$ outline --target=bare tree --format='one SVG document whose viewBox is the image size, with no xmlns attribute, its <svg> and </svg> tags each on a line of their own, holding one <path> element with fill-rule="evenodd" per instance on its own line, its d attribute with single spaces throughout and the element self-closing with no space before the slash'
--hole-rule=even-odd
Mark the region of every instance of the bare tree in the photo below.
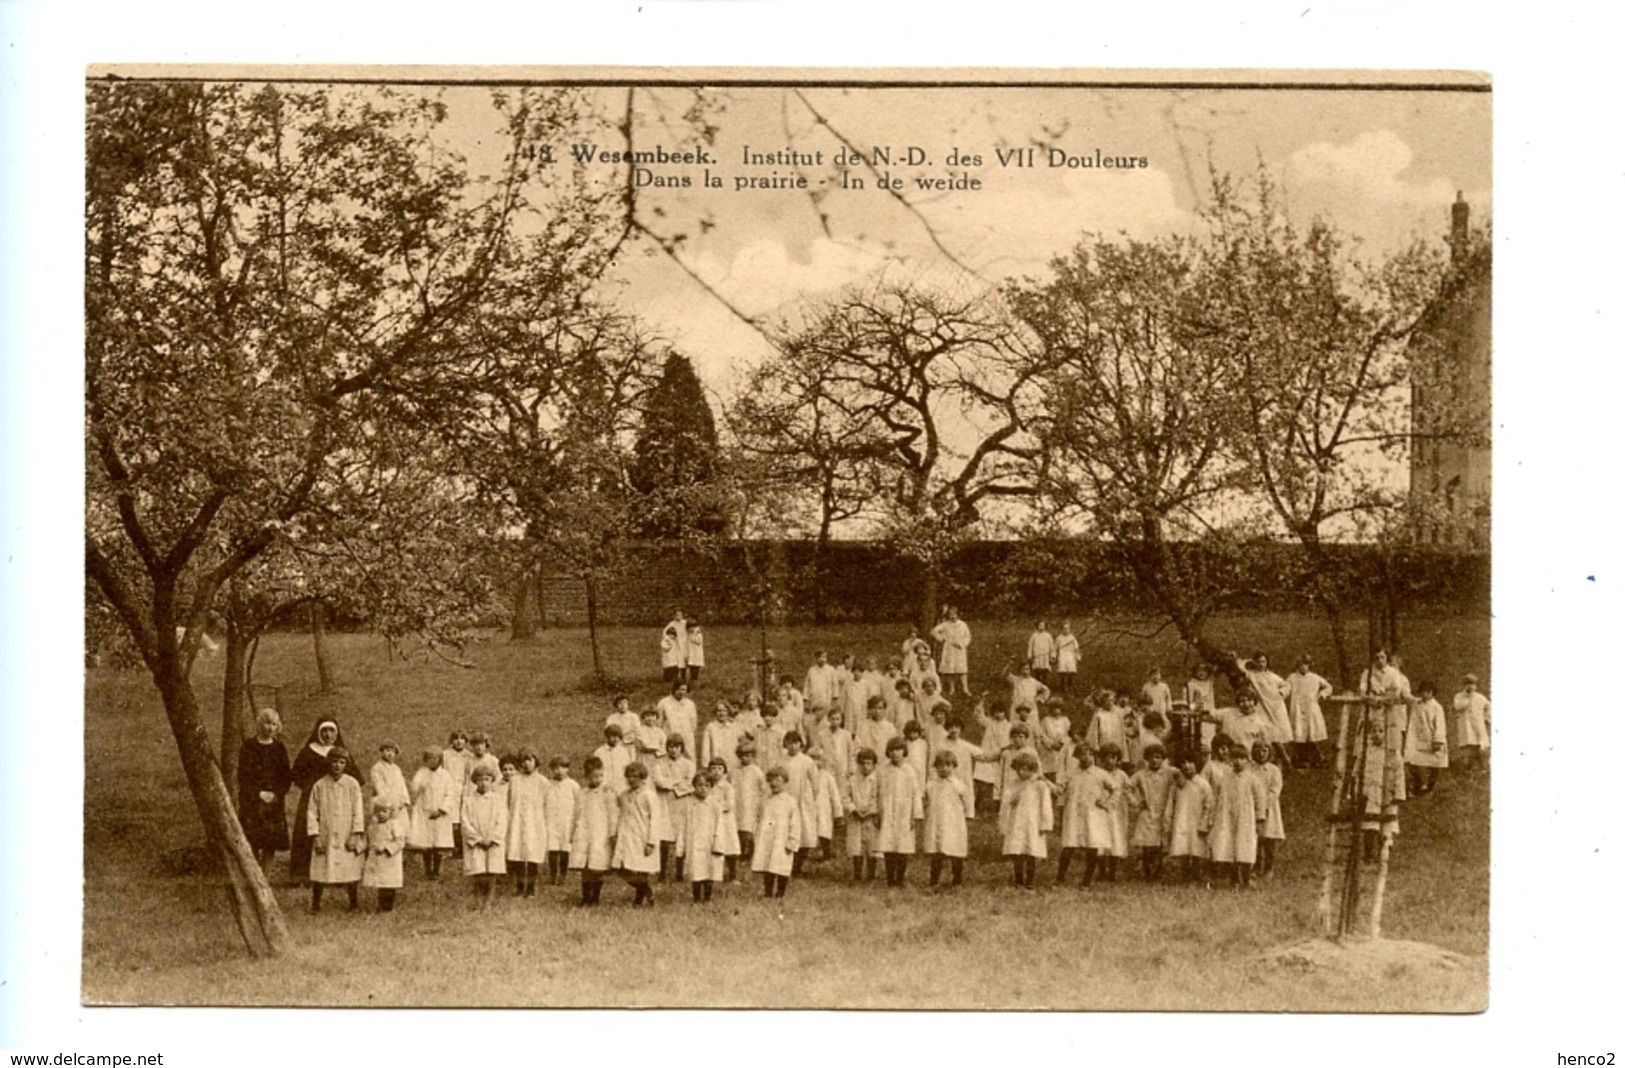
<svg viewBox="0 0 1625 1068">
<path fill-rule="evenodd" d="M 922 568 L 923 592 L 917 613 L 923 626 L 935 621 L 943 571 L 954 550 L 974 532 L 992 501 L 1030 499 L 1037 493 L 1042 454 L 1023 424 L 1020 411 L 1035 387 L 1032 370 L 1007 348 L 1008 327 L 998 300 L 985 296 L 962 297 L 916 286 L 883 283 L 847 291 L 809 310 L 799 326 L 783 331 L 776 360 L 781 364 L 800 360 L 818 368 L 818 381 L 800 394 L 801 418 L 811 418 L 815 403 L 844 427 L 843 438 L 862 444 L 865 460 L 877 464 L 884 491 L 878 498 L 879 525 L 887 539 Z"/>
</svg>

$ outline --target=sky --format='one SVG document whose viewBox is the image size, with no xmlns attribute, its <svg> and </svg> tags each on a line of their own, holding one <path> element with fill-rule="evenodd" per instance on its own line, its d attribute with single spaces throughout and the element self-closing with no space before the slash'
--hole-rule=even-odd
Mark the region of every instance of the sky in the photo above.
<svg viewBox="0 0 1625 1068">
<path fill-rule="evenodd" d="M 706 383 L 723 398 L 766 351 L 766 341 L 735 312 L 769 323 L 799 305 L 880 274 L 950 286 L 985 286 L 1010 276 L 1040 274 L 1052 257 L 1070 250 L 1084 232 L 1152 237 L 1191 228 L 1213 171 L 1240 176 L 1265 168 L 1279 184 L 1295 221 L 1321 216 L 1360 240 L 1364 253 L 1391 251 L 1419 236 L 1442 241 L 1458 190 L 1470 201 L 1475 223 L 1491 218 L 1490 98 L 1488 93 L 1363 90 L 1013 87 L 982 88 L 770 87 L 711 90 L 715 166 L 651 166 L 650 176 L 689 176 L 697 187 L 706 168 L 725 182 L 722 189 L 645 186 L 640 192 L 640 217 L 664 233 L 686 233 L 679 266 L 664 255 L 628 256 L 616 273 L 624 302 L 695 363 Z M 689 89 L 640 89 L 634 148 L 678 147 L 686 127 L 672 121 L 695 99 Z M 878 190 L 874 174 L 861 164 L 834 165 L 843 140 L 861 151 L 889 147 L 894 165 L 876 168 L 909 184 L 899 195 Z M 1054 151 L 1079 159 L 1098 151 L 1105 155 L 1142 157 L 1145 165 L 1124 170 L 1050 165 Z M 745 151 L 821 153 L 822 166 L 743 166 Z M 791 177 L 805 175 L 809 190 L 735 189 L 738 177 Z M 978 179 L 978 190 L 920 191 L 916 177 Z M 997 154 L 1031 148 L 1035 167 L 1001 166 Z M 981 166 L 949 166 L 953 151 L 981 158 Z M 624 109 L 624 90 L 604 91 L 606 106 Z M 842 188 L 842 172 L 866 181 L 866 189 Z M 905 165 L 910 145 L 927 157 L 922 166 Z"/>
</svg>

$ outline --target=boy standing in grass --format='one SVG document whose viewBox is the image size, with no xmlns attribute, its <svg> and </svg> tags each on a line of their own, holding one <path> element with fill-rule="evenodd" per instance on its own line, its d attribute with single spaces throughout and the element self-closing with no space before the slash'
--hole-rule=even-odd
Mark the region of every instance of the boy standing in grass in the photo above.
<svg viewBox="0 0 1625 1068">
<path fill-rule="evenodd" d="M 327 755 L 329 773 L 313 785 L 307 815 L 307 833 L 311 836 L 313 852 L 310 875 L 312 887 L 311 914 L 319 912 L 325 886 L 344 886 L 351 912 L 357 909 L 357 883 L 361 876 L 366 845 L 367 824 L 361 786 L 354 777 L 347 775 L 350 759 L 345 748 L 334 746 Z"/>
<path fill-rule="evenodd" d="M 600 903 L 603 883 L 612 865 L 613 845 L 618 825 L 619 801 L 617 792 L 606 782 L 604 762 L 594 755 L 585 760 L 583 770 L 585 784 L 576 798 L 570 835 L 570 868 L 581 871 L 582 889 L 581 906 L 595 906 Z"/>
</svg>

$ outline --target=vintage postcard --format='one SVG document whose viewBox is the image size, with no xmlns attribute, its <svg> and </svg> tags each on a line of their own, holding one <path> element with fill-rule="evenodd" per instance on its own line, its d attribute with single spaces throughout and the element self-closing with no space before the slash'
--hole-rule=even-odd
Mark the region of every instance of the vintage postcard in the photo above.
<svg viewBox="0 0 1625 1068">
<path fill-rule="evenodd" d="M 108 66 L 85 75 L 85 726 L 82 1000 L 90 1005 L 694 1008 L 1473 1013 L 1489 1004 L 1491 90 L 1487 74 L 1455 71 L 1072 71 Z"/>
</svg>

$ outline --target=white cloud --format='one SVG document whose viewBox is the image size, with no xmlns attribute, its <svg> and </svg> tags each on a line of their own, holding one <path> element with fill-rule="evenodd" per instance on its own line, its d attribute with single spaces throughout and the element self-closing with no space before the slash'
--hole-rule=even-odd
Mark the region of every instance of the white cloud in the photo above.
<svg viewBox="0 0 1625 1068">
<path fill-rule="evenodd" d="M 1387 130 L 1364 131 L 1347 143 L 1316 142 L 1294 153 L 1288 160 L 1288 181 L 1334 186 L 1365 199 L 1385 204 L 1434 203 L 1454 197 L 1451 183 L 1442 177 L 1420 182 L 1404 177 L 1415 156 L 1411 147 L 1394 132 Z"/>
</svg>

